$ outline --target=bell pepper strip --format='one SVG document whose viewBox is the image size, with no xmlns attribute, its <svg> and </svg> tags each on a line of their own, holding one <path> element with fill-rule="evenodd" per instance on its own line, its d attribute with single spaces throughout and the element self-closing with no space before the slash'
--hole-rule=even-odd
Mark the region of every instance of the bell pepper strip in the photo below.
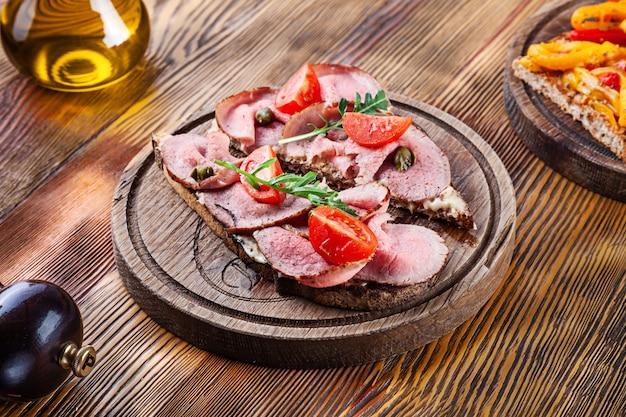
<svg viewBox="0 0 626 417">
<path fill-rule="evenodd" d="M 605 42 L 601 44 L 584 41 L 571 41 L 569 42 L 557 42 L 533 44 L 529 46 L 526 54 L 533 62 L 542 67 L 549 70 L 565 71 L 580 66 L 598 66 L 620 54 L 620 47 L 609 42 Z"/>
<path fill-rule="evenodd" d="M 626 88 L 621 88 L 619 93 L 620 95 L 619 99 L 620 105 L 617 120 L 618 124 L 622 127 L 626 127 Z M 621 80 L 623 86 L 626 82 L 626 78 L 622 76 Z"/>
<path fill-rule="evenodd" d="M 522 56 L 520 59 L 520 64 L 524 67 L 529 71 L 535 73 L 539 73 L 544 72 L 544 69 L 527 56 Z"/>
<path fill-rule="evenodd" d="M 598 76 L 599 81 L 604 85 L 614 90 L 619 92 L 621 88 L 621 84 L 620 79 L 618 74 L 614 72 L 609 72 Z"/>
<path fill-rule="evenodd" d="M 620 104 L 620 93 L 613 89 L 606 86 L 600 81 L 598 77 L 593 74 L 588 70 L 584 68 L 579 67 L 572 70 L 573 74 L 577 78 L 578 82 L 576 86 L 576 90 L 592 99 L 601 101 L 608 105 L 617 115 L 621 107 Z"/>
<path fill-rule="evenodd" d="M 591 74 L 598 78 L 604 85 L 615 90 L 619 92 L 626 78 L 626 71 L 622 68 L 612 65 L 610 66 L 600 67 L 590 70 Z"/>
<path fill-rule="evenodd" d="M 618 68 L 604 67 L 595 69 L 590 71 L 582 67 L 578 67 L 564 73 L 562 77 L 562 82 L 566 85 L 589 98 L 589 104 L 593 106 L 599 113 L 603 114 L 612 125 L 626 127 L 626 88 L 621 88 L 626 82 L 626 73 Z M 616 75 L 619 79 L 619 87 L 617 88 L 607 85 L 603 79 L 608 78 L 614 79 Z"/>
<path fill-rule="evenodd" d="M 593 76 L 597 77 L 602 84 L 617 92 L 618 97 L 614 100 L 613 105 L 616 109 L 615 116 L 618 125 L 622 127 L 626 126 L 626 72 L 624 69 L 617 66 L 612 66 L 610 67 L 603 67 L 592 70 L 590 72 Z M 593 106 L 599 111 L 602 112 L 597 106 Z M 609 120 L 612 125 L 616 122 Z"/>
<path fill-rule="evenodd" d="M 608 106 L 604 104 L 594 100 L 591 104 L 597 112 L 601 113 L 608 121 L 612 126 L 616 127 L 619 125 L 618 124 L 616 120 L 615 113 Z"/>
<path fill-rule="evenodd" d="M 604 30 L 596 29 L 592 29 L 570 30 L 570 39 L 573 41 L 586 41 L 598 43 L 608 42 L 622 46 L 626 46 L 626 33 L 620 28 L 615 29 Z"/>
<path fill-rule="evenodd" d="M 626 19 L 626 3 L 610 1 L 602 3 L 584 6 L 575 10 L 571 17 L 571 27 L 576 30 L 593 29 L 608 30 L 618 28 L 623 20 Z"/>
</svg>

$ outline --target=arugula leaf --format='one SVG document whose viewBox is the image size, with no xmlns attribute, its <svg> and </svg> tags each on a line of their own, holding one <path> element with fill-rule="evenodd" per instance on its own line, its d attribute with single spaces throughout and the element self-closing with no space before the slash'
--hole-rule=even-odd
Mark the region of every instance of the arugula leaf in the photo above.
<svg viewBox="0 0 626 417">
<path fill-rule="evenodd" d="M 373 114 L 378 114 L 382 111 L 388 111 L 388 102 L 384 90 L 379 90 L 373 98 L 370 92 L 365 94 L 365 100 L 363 104 L 361 102 L 360 94 L 356 92 L 356 98 L 354 107 L 353 111 L 358 113 Z"/>
<path fill-rule="evenodd" d="M 318 115 L 325 124 L 321 127 L 316 127 L 314 123 L 307 124 L 314 129 L 307 133 L 279 140 L 277 144 L 283 144 L 311 138 L 318 135 L 326 136 L 328 131 L 333 130 L 343 130 L 342 123 L 343 116 L 346 112 L 348 107 L 348 100 L 342 97 L 338 103 L 338 107 L 341 117 L 338 121 L 334 122 L 329 121 L 321 115 Z M 353 112 L 369 114 L 379 114 L 388 110 L 388 102 L 384 90 L 379 90 L 373 97 L 370 92 L 366 93 L 363 104 L 361 101 L 361 96 L 357 91 Z"/>
<path fill-rule="evenodd" d="M 314 172 L 308 172 L 303 176 L 290 173 L 284 173 L 269 180 L 263 180 L 255 174 L 275 163 L 276 158 L 271 158 L 258 165 L 251 173 L 240 169 L 232 163 L 219 160 L 213 160 L 216 164 L 232 170 L 244 176 L 249 184 L 256 189 L 260 189 L 260 185 L 264 185 L 274 189 L 308 199 L 315 206 L 325 205 L 337 208 L 355 217 L 358 217 L 357 212 L 339 199 L 337 191 L 332 190 L 327 186 L 320 186 L 321 183 Z"/>
</svg>

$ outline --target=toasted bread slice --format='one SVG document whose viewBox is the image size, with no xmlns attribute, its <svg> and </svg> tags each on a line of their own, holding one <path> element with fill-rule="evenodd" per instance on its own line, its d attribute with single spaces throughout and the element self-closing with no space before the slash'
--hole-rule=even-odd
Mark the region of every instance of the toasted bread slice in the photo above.
<svg viewBox="0 0 626 417">
<path fill-rule="evenodd" d="M 220 238 L 229 249 L 264 280 L 275 283 L 277 292 L 286 296 L 297 296 L 325 306 L 361 311 L 390 310 L 405 308 L 423 301 L 429 295 L 431 290 L 438 281 L 439 274 L 426 281 L 415 285 L 398 286 L 352 280 L 345 284 L 324 288 L 313 288 L 302 284 L 290 278 L 280 276 L 258 253 L 253 247 L 255 243 L 251 237 L 228 232 L 224 224 L 214 217 L 204 204 L 198 193 L 172 178 L 163 163 L 160 150 L 161 143 L 169 138 L 166 133 L 152 136 L 152 142 L 156 164 L 161 170 L 169 183 L 175 191 L 204 221 L 216 236 Z"/>
<path fill-rule="evenodd" d="M 607 116 L 596 109 L 591 103 L 590 97 L 565 86 L 562 80 L 562 72 L 556 71 L 533 72 L 523 65 L 520 57 L 511 62 L 515 76 L 525 82 L 533 89 L 554 103 L 564 112 L 568 114 L 585 128 L 594 139 L 606 147 L 620 159 L 626 162 L 626 128 L 610 121 Z"/>
</svg>

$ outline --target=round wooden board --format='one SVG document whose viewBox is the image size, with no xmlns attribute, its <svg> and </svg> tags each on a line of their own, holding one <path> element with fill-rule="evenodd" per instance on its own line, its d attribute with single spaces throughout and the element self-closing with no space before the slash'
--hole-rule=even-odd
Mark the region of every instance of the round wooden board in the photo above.
<svg viewBox="0 0 626 417">
<path fill-rule="evenodd" d="M 542 9 L 525 23 L 508 50 L 504 75 L 504 95 L 505 105 L 513 127 L 531 151 L 557 172 L 590 190 L 619 201 L 626 202 L 626 162 L 621 161 L 606 148 L 593 139 L 583 127 L 549 100 L 533 90 L 515 76 L 511 66 L 513 60 L 517 57 L 525 54 L 529 45 L 547 41 L 562 33 L 571 29 L 570 20 L 572 13 L 582 5 L 589 4 L 588 0 L 569 1 L 556 7 Z"/>
<path fill-rule="evenodd" d="M 147 146 L 131 161 L 118 184 L 112 207 L 112 231 L 117 265 L 121 276 L 131 295 L 153 319 L 175 334 L 203 349 L 231 359 L 273 367 L 296 368 L 315 368 L 348 366 L 377 360 L 415 349 L 448 333 L 472 316 L 488 301 L 506 273 L 513 252 L 516 209 L 513 186 L 505 167 L 490 146 L 472 130 L 456 119 L 428 105 L 408 99 L 391 96 L 397 114 L 410 115 L 448 155 L 452 166 L 453 182 L 467 199 L 475 214 L 477 230 L 466 231 L 438 222 L 415 216 L 404 216 L 411 222 L 429 225 L 443 236 L 450 248 L 450 257 L 438 280 L 418 303 L 391 311 L 361 312 L 324 307 L 297 297 L 288 297 L 277 294 L 272 283 L 262 281 L 227 248 L 173 190 L 154 162 L 151 146 Z M 213 112 L 199 117 L 176 132 L 205 132 L 213 119 Z"/>
</svg>

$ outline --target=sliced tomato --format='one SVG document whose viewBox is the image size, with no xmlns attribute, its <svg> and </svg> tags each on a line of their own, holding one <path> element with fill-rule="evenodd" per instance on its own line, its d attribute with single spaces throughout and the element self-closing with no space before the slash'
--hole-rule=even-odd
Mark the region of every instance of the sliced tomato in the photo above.
<svg viewBox="0 0 626 417">
<path fill-rule="evenodd" d="M 397 139 L 404 134 L 412 123 L 412 117 L 390 116 L 376 115 L 352 112 L 346 112 L 343 116 L 342 124 L 347 136 L 360 145 L 368 147 L 376 147 L 384 145 Z"/>
<path fill-rule="evenodd" d="M 254 188 L 246 179 L 245 175 L 240 175 L 240 181 L 249 195 L 257 201 L 272 204 L 280 204 L 285 200 L 286 194 L 273 188 L 261 184 L 259 189 Z M 268 160 L 277 157 L 271 146 L 266 145 L 256 149 L 245 158 L 240 167 L 243 171 L 252 172 L 259 165 Z M 255 174 L 259 178 L 265 180 L 269 180 L 284 173 L 277 159 L 273 164 Z"/>
<path fill-rule="evenodd" d="M 328 206 L 319 206 L 312 210 L 308 218 L 309 232 L 309 239 L 314 249 L 328 262 L 334 264 L 341 264 L 360 261 L 369 258 L 375 251 L 378 243 L 375 235 L 365 223 L 339 209 Z"/>
<path fill-rule="evenodd" d="M 278 93 L 275 100 L 275 107 L 280 111 L 289 114 L 293 114 L 311 105 L 321 101 L 321 90 L 319 81 L 313 67 L 307 63 L 298 70 L 287 82 Z"/>
</svg>

